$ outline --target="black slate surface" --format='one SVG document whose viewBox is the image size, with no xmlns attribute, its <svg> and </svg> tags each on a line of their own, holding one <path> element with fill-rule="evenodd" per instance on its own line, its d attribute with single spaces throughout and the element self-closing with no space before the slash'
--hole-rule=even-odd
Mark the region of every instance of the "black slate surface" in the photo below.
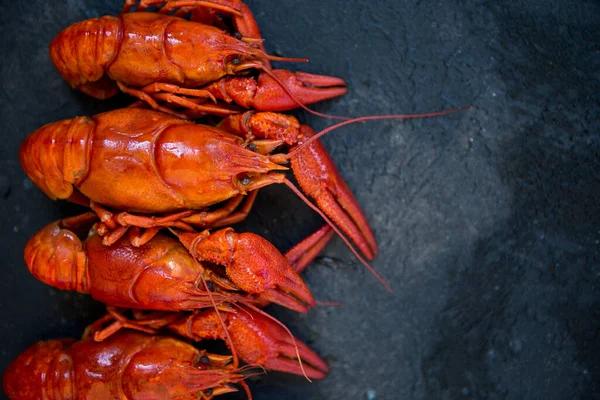
<svg viewBox="0 0 600 400">
<path fill-rule="evenodd" d="M 305 272 L 305 279 L 318 300 L 345 302 L 345 307 L 320 307 L 303 316 L 274 307 L 270 310 L 330 363 L 331 375 L 319 383 L 273 373 L 251 383 L 254 399 L 588 399 L 600 397 L 600 306 L 600 137 L 599 133 L 600 5 L 597 1 L 356 1 L 288 1 L 248 0 L 259 21 L 270 53 L 311 58 L 311 64 L 285 66 L 345 78 L 350 89 L 346 97 L 316 105 L 318 111 L 341 115 L 423 112 L 472 104 L 473 110 L 429 120 L 375 122 L 347 127 L 323 139 L 372 224 L 382 250 L 373 265 L 396 291 L 388 294 L 336 238 L 324 253 L 324 257 Z M 90 115 L 127 104 L 128 98 L 102 103 L 70 90 L 51 65 L 47 49 L 52 38 L 69 23 L 120 11 L 120 1 L 33 1 L 3 2 L 0 70 L 2 142 L 0 146 L 0 200 L 3 272 L 0 282 L 0 372 L 26 347 L 41 339 L 80 335 L 85 325 L 102 313 L 102 307 L 87 297 L 53 290 L 32 278 L 21 261 L 26 240 L 49 221 L 78 211 L 62 202 L 52 202 L 31 184 L 18 165 L 18 149 L 23 139 L 42 124 L 79 115 Z M 282 187 L 263 190 L 249 220 L 238 227 L 262 234 L 284 250 L 321 225 L 320 219 Z M 319 129 L 332 122 L 300 113 L 301 119 Z"/>
</svg>

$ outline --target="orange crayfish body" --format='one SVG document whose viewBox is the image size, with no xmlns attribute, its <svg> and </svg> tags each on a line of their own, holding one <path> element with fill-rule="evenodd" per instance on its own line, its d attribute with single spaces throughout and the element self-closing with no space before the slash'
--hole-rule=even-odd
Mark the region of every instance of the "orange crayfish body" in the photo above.
<svg viewBox="0 0 600 400">
<path fill-rule="evenodd" d="M 235 301 L 250 303 L 254 301 L 272 301 L 300 312 L 305 312 L 315 304 L 312 295 L 298 274 L 282 254 L 270 243 L 260 236 L 250 233 L 236 233 L 230 228 L 218 231 L 211 234 L 180 233 L 182 240 L 190 244 L 188 249 L 177 239 L 159 234 L 140 247 L 135 247 L 125 236 L 111 246 L 104 246 L 101 238 L 93 232 L 82 242 L 72 229 L 82 222 L 84 226 L 97 217 L 92 213 L 50 223 L 30 239 L 25 248 L 25 263 L 34 276 L 41 281 L 63 290 L 76 290 L 82 293 L 89 293 L 93 298 L 110 306 L 146 310 L 180 311 L 198 309 Z M 190 251 L 199 259 L 221 266 L 214 271 L 196 260 Z M 209 294 L 202 280 L 214 283 L 214 288 Z"/>
<path fill-rule="evenodd" d="M 157 214 L 197 211 L 197 215 L 183 220 L 201 227 L 216 226 L 205 222 L 205 208 L 227 200 L 238 201 L 245 195 L 267 185 L 288 183 L 282 171 L 287 170 L 288 157 L 284 153 L 267 154 L 284 142 L 298 152 L 290 158 L 292 170 L 304 192 L 314 199 L 319 207 L 359 248 L 371 260 L 377 252 L 377 244 L 367 221 L 358 204 L 321 143 L 314 141 L 299 149 L 314 133 L 310 127 L 299 124 L 295 118 L 281 114 L 249 112 L 229 117 L 219 124 L 219 128 L 196 124 L 162 113 L 145 109 L 129 108 L 104 113 L 93 117 L 80 117 L 48 124 L 38 129 L 25 140 L 20 150 L 20 162 L 31 180 L 52 199 L 68 199 L 86 205 L 93 203 L 130 213 L 135 212 L 153 216 Z M 123 226 L 152 227 L 156 221 L 148 217 L 140 224 L 139 219 L 124 217 L 117 222 Z M 243 218 L 245 214 L 240 212 L 236 218 Z"/>
<path fill-rule="evenodd" d="M 205 106 L 194 103 L 175 94 L 217 99 L 244 107 L 260 110 L 280 111 L 292 109 L 300 104 L 309 104 L 346 94 L 345 81 L 339 78 L 284 70 L 271 70 L 269 61 L 260 44 L 256 47 L 236 38 L 213 26 L 156 13 L 135 12 L 125 13 L 118 17 L 108 16 L 81 21 L 70 26 L 59 33 L 50 45 L 50 56 L 57 69 L 71 87 L 78 89 L 98 99 L 104 99 L 114 96 L 120 89 L 147 102 L 154 108 L 169 112 L 169 107 L 161 107 L 155 102 L 168 92 L 167 104 L 173 102 L 188 108 L 228 115 L 237 111 L 214 104 Z M 239 76 L 247 73 L 248 69 L 269 70 L 256 77 Z M 257 28 L 248 30 L 255 36 L 259 34 Z"/>
<path fill-rule="evenodd" d="M 121 109 L 88 118 L 81 117 L 49 124 L 35 131 L 22 145 L 20 156 L 22 165 L 29 177 L 52 199 L 68 199 L 75 188 L 89 199 L 107 206 L 132 212 L 161 213 L 206 207 L 272 183 L 280 183 L 285 176 L 268 171 L 288 169 L 271 161 L 271 157 L 258 154 L 241 146 L 244 139 L 215 128 L 196 124 L 160 113 L 141 109 Z"/>
<path fill-rule="evenodd" d="M 327 374 L 329 369 L 325 361 L 299 339 L 295 338 L 285 326 L 264 312 L 244 305 L 239 305 L 234 308 L 220 307 L 219 310 L 212 308 L 187 312 L 154 312 L 147 314 L 140 312 L 132 312 L 133 319 L 129 319 L 119 309 L 109 308 L 108 314 L 90 325 L 84 333 L 84 337 L 92 337 L 97 341 L 105 340 L 121 330 L 130 329 L 154 334 L 164 331 L 192 341 L 198 342 L 207 339 L 224 340 L 231 351 L 235 362 L 237 356 L 248 365 L 259 365 L 267 369 L 290 373 L 316 379 L 323 379 Z"/>
<path fill-rule="evenodd" d="M 207 391 L 207 397 L 238 390 L 229 384 L 242 382 L 244 378 L 239 370 L 227 364 L 231 357 L 218 356 L 199 350 L 181 340 L 160 336 L 153 336 L 131 331 L 122 331 L 99 343 L 90 339 L 78 341 L 68 339 L 40 342 L 32 346 L 11 363 L 3 377 L 3 389 L 12 400 L 40 400 L 93 399 L 114 400 L 127 398 L 133 400 L 162 399 L 195 400 L 200 392 Z"/>
<path fill-rule="evenodd" d="M 210 83 L 235 72 L 239 63 L 251 61 L 260 63 L 262 52 L 214 27 L 160 14 L 139 12 L 124 14 L 118 17 L 108 16 L 78 22 L 63 30 L 50 44 L 50 55 L 54 64 L 70 85 L 98 98 L 109 98 L 118 91 L 115 80 L 128 86 L 143 87 L 156 82 L 171 83 L 186 87 L 197 87 Z"/>
</svg>

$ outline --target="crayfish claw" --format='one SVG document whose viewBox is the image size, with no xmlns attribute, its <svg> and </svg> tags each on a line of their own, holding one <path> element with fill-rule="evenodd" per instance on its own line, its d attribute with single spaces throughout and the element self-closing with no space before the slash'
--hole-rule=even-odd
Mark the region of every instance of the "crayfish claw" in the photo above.
<svg viewBox="0 0 600 400">
<path fill-rule="evenodd" d="M 268 360 L 263 365 L 266 369 L 289 373 L 297 375 L 302 375 L 306 374 L 307 377 L 311 379 L 322 379 L 326 377 L 328 372 L 328 368 L 324 371 L 314 367 L 310 364 L 304 363 L 303 367 L 304 372 L 297 360 L 284 357 L 279 357 L 277 358 Z M 307 361 L 302 356 L 303 361 Z"/>
<path fill-rule="evenodd" d="M 247 77 L 228 77 L 204 87 L 217 98 L 227 102 L 233 102 L 246 108 L 252 108 L 259 111 L 269 111 L 273 112 L 286 111 L 296 108 L 301 104 L 307 105 L 341 96 L 347 93 L 345 81 L 341 78 L 298 72 L 292 72 L 288 70 L 274 70 L 270 72 L 276 79 L 264 72 L 260 73 L 257 78 Z"/>
<path fill-rule="evenodd" d="M 366 218 L 356 200 L 321 142 L 317 139 L 304 147 L 295 155 L 291 157 L 292 170 L 302 190 L 306 193 L 316 202 L 318 207 L 329 217 L 338 228 L 354 242 L 367 259 L 371 260 L 376 256 L 378 249 L 376 240 Z M 302 135 L 297 146 L 299 146 L 314 135 L 313 130 L 306 125 L 301 125 Z"/>
<path fill-rule="evenodd" d="M 258 296 L 259 300 L 276 303 L 287 308 L 298 312 L 305 313 L 309 311 L 309 306 L 314 308 L 314 299 L 312 303 L 308 305 L 287 292 L 282 290 L 281 288 L 274 289 L 268 290 Z"/>
<path fill-rule="evenodd" d="M 225 273 L 230 280 L 242 290 L 263 300 L 271 301 L 291 309 L 301 312 L 307 312 L 309 307 L 313 307 L 315 303 L 314 299 L 307 286 L 287 260 L 272 244 L 263 238 L 253 233 L 235 233 L 230 227 L 213 233 L 208 236 L 189 245 L 190 250 L 198 259 L 208 261 L 225 267 Z"/>
<path fill-rule="evenodd" d="M 234 342 L 238 343 L 236 347 L 240 356 L 247 364 L 258 364 L 267 369 L 290 373 L 314 379 L 323 379 L 329 371 L 327 363 L 305 344 L 293 336 L 277 321 L 258 311 L 244 308 L 241 312 L 236 313 L 234 317 L 230 318 L 230 331 L 233 335 Z M 302 366 L 299 361 L 298 355 L 302 361 Z M 239 342 L 243 338 L 243 343 Z"/>
<path fill-rule="evenodd" d="M 193 314 L 169 325 L 168 329 L 172 332 L 182 336 L 196 340 L 220 338 L 224 340 L 227 336 L 221 326 L 220 320 L 223 320 L 231 340 L 227 344 L 230 348 L 234 347 L 237 354 L 249 367 L 258 366 L 268 369 L 291 373 L 316 379 L 324 378 L 328 372 L 328 365 L 320 357 L 305 344 L 293 336 L 285 326 L 272 317 L 256 308 L 240 305 L 235 312 L 220 311 L 220 319 L 216 310 L 212 309 Z M 298 356 L 302 361 L 302 367 L 300 364 Z"/>
<path fill-rule="evenodd" d="M 253 108 L 262 111 L 286 111 L 298 107 L 298 101 L 302 104 L 307 105 L 341 96 L 347 93 L 346 83 L 343 79 L 335 77 L 298 72 L 293 72 L 286 70 L 273 70 L 271 72 L 288 90 L 295 98 L 291 97 L 274 78 L 265 73 L 259 74 L 257 81 L 257 88 L 252 103 Z"/>
</svg>

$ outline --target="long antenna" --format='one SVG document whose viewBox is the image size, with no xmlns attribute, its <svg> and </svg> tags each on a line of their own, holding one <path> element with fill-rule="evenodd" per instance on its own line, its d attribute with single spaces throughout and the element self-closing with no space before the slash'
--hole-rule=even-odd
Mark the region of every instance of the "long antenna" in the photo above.
<svg viewBox="0 0 600 400">
<path fill-rule="evenodd" d="M 310 138 L 299 146 L 294 150 L 285 156 L 288 160 L 304 149 L 309 144 L 324 135 L 332 131 L 344 126 L 356 123 L 372 120 L 404 119 L 414 119 L 435 117 L 454 113 L 472 108 L 472 106 L 467 106 L 459 108 L 428 113 L 412 114 L 394 114 L 390 115 L 368 116 L 353 118 L 333 125 L 324 129 Z"/>
</svg>

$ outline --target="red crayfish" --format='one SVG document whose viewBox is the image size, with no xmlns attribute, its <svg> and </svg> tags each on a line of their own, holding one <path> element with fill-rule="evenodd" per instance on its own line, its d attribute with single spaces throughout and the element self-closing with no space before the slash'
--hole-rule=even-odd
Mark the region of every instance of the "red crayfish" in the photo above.
<svg viewBox="0 0 600 400">
<path fill-rule="evenodd" d="M 367 258 L 372 259 L 377 252 L 377 244 L 363 213 L 320 141 L 307 143 L 314 133 L 308 126 L 299 124 L 294 117 L 271 113 L 247 113 L 228 117 L 217 127 L 196 124 L 151 110 L 131 108 L 107 112 L 91 118 L 81 117 L 49 124 L 32 133 L 22 145 L 20 156 L 21 163 L 28 176 L 51 198 L 68 199 L 92 206 L 110 231 L 105 244 L 114 243 L 131 225 L 149 229 L 137 244 L 150 238 L 160 226 L 174 226 L 184 229 L 189 226 L 212 227 L 237 222 L 245 217 L 254 199 L 251 195 L 247 203 L 234 213 L 246 194 L 271 184 L 284 183 L 295 189 L 282 172 L 290 159 L 292 169 L 300 185 L 317 203 L 319 207 L 359 248 Z M 293 157 L 281 153 L 267 154 L 283 143 L 292 144 Z M 229 200 L 224 207 L 208 212 L 205 208 Z M 103 207 L 129 211 L 114 215 Z M 132 215 L 127 212 L 143 213 L 147 215 Z M 168 214 L 157 219 L 155 214 Z"/>
<path fill-rule="evenodd" d="M 357 202 L 318 138 L 335 127 L 369 119 L 416 118 L 452 113 L 364 117 L 346 121 L 317 134 L 290 115 L 245 110 L 281 111 L 346 94 L 345 83 L 341 78 L 271 69 L 270 60 L 305 61 L 267 55 L 255 19 L 246 5 L 239 0 L 126 0 L 122 15 L 90 19 L 66 27 L 49 46 L 53 64 L 72 87 L 103 100 L 122 90 L 156 110 L 131 108 L 55 122 L 38 129 L 24 141 L 19 158 L 28 176 L 52 199 L 66 199 L 91 207 L 94 212 L 54 222 L 41 230 L 26 244 L 25 264 L 36 278 L 58 288 L 86 293 L 110 306 L 108 314 L 89 327 L 81 341 L 66 339 L 37 343 L 16 359 L 4 374 L 4 391 L 14 400 L 91 398 L 208 400 L 241 386 L 252 398 L 244 380 L 256 366 L 320 379 L 329 372 L 326 363 L 305 344 L 297 340 L 285 326 L 258 308 L 272 302 L 303 313 L 316 303 L 299 274 L 331 238 L 334 231 L 349 238 L 367 259 L 373 259 L 378 251 L 376 240 Z M 196 228 L 219 228 L 245 219 L 260 188 L 276 183 L 287 185 L 329 223 L 283 255 L 261 236 L 225 230 L 196 232 Z M 187 341 L 223 339 L 233 355 L 220 357 L 164 334 L 178 335 Z M 196 124 L 186 120 L 207 114 L 227 116 L 215 126 Z M 290 167 L 304 193 L 316 201 L 317 208 L 283 175 Z M 249 367 L 238 368 L 238 355 Z M 176 238 L 158 231 L 167 227 Z M 285 145 L 288 153 L 275 151 Z M 154 5 L 157 12 L 145 12 Z"/>
<path fill-rule="evenodd" d="M 160 333 L 161 330 L 195 341 L 201 341 L 205 339 L 219 339 L 225 341 L 233 355 L 234 363 L 237 356 L 248 365 L 259 365 L 263 368 L 305 376 L 308 378 L 323 379 L 329 370 L 327 364 L 305 344 L 290 334 L 288 330 L 267 314 L 243 305 L 228 308 L 221 306 L 216 309 L 206 309 L 189 312 L 169 313 L 157 312 L 149 314 L 134 311 L 134 320 L 129 320 L 120 311 L 109 307 L 109 313 L 88 327 L 88 335 L 92 334 L 95 340 L 102 341 L 121 329 L 132 329 L 154 334 Z"/>
<path fill-rule="evenodd" d="M 60 73 L 71 86 L 102 100 L 113 96 L 119 89 L 148 103 L 151 107 L 169 113 L 174 113 L 171 107 L 162 106 L 157 102 L 164 102 L 187 109 L 223 115 L 239 112 L 239 108 L 211 103 L 217 99 L 247 108 L 269 111 L 282 111 L 346 94 L 345 82 L 339 78 L 282 70 L 272 70 L 268 60 L 297 60 L 270 56 L 265 53 L 257 24 L 248 7 L 239 0 L 185 1 L 163 1 L 141 0 L 136 12 L 128 13 L 136 1 L 127 1 L 122 15 L 116 17 L 108 16 L 78 22 L 63 30 L 52 42 L 50 48 L 51 59 Z M 232 16 L 233 33 L 217 14 L 215 10 Z M 159 5 L 158 13 L 142 12 L 150 5 Z M 191 13 L 191 21 L 178 17 Z M 247 76 L 253 70 L 259 72 L 258 76 Z M 174 10 L 178 10 L 174 16 L 165 15 Z"/>
<path fill-rule="evenodd" d="M 250 233 L 237 234 L 230 228 L 210 234 L 206 231 L 201 234 L 178 232 L 179 240 L 159 234 L 143 245 L 135 248 L 127 238 L 122 238 L 111 246 L 104 246 L 99 236 L 93 232 L 82 242 L 80 238 L 86 236 L 90 222 L 97 218 L 92 212 L 81 216 L 68 218 L 49 224 L 30 239 L 25 248 L 25 264 L 36 278 L 59 289 L 89 293 L 97 300 L 111 306 L 149 310 L 177 311 L 198 309 L 235 301 L 250 303 L 257 301 L 271 301 L 300 312 L 305 312 L 315 304 L 312 295 L 292 265 L 301 270 L 306 266 L 331 237 L 330 228 L 324 227 L 296 246 L 286 258 L 271 244 L 260 236 Z M 299 258 L 305 253 L 311 256 Z"/>
<path fill-rule="evenodd" d="M 37 343 L 29 348 L 10 364 L 3 377 L 3 387 L 6 394 L 14 400 L 65 399 L 129 399 L 134 400 L 153 399 L 208 400 L 218 395 L 238 391 L 232 384 L 240 384 L 245 390 L 250 400 L 252 396 L 243 380 L 247 377 L 243 373 L 245 368 L 240 369 L 230 363 L 231 357 L 208 353 L 178 339 L 124 330 L 99 343 L 89 338 L 78 341 L 71 339 L 53 340 Z"/>
</svg>

